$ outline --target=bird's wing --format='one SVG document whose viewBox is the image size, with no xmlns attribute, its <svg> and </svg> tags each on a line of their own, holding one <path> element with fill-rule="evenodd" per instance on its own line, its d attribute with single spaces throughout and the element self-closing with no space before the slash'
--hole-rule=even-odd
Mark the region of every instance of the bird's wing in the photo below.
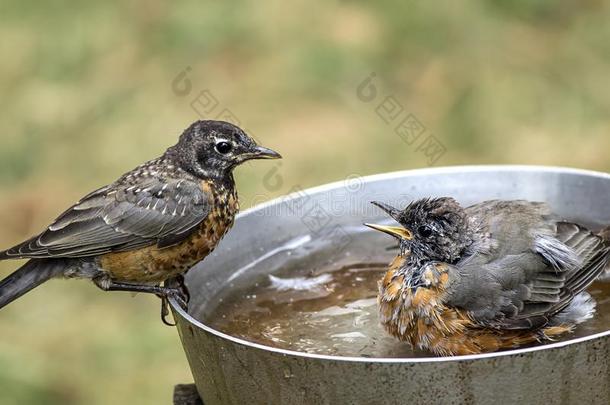
<svg viewBox="0 0 610 405">
<path fill-rule="evenodd" d="M 210 211 L 209 197 L 199 184 L 184 180 L 176 180 L 162 181 L 156 178 L 150 178 L 144 183 L 139 185 L 107 186 L 89 194 L 60 216 L 41 234 L 0 254 L 0 259 L 15 258 L 84 257 L 113 252 L 127 251 L 153 245 L 167 247 L 178 243 L 189 235 L 194 228 L 203 221 Z"/>
<path fill-rule="evenodd" d="M 554 232 L 541 234 L 534 237 L 531 249 L 517 254 L 509 254 L 494 258 L 480 256 L 455 267 L 458 277 L 452 286 L 448 300 L 448 305 L 459 307 L 467 311 L 474 320 L 483 325 L 508 329 L 526 329 L 539 327 L 545 325 L 549 319 L 566 308 L 575 296 L 586 289 L 600 274 L 610 259 L 610 248 L 603 239 L 577 224 L 566 222 L 553 222 Z"/>
</svg>

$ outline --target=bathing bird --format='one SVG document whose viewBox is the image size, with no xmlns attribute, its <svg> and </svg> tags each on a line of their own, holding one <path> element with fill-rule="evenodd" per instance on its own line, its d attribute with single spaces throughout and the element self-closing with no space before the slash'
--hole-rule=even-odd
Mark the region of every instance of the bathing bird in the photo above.
<svg viewBox="0 0 610 405">
<path fill-rule="evenodd" d="M 400 224 L 396 226 L 365 224 L 392 236 L 399 241 L 399 251 L 379 285 L 378 306 L 381 323 L 387 332 L 414 347 L 441 356 L 476 354 L 518 347 L 522 345 L 554 339 L 573 330 L 576 325 L 591 318 L 595 310 L 595 302 L 585 290 L 602 272 L 610 260 L 610 241 L 602 235 L 597 235 L 581 225 L 563 219 L 553 213 L 547 203 L 523 201 L 487 201 L 464 208 L 454 198 L 442 197 L 414 201 L 401 210 L 380 202 L 372 202 Z"/>
<path fill-rule="evenodd" d="M 160 157 L 149 161 L 128 172 L 112 183 L 93 191 L 68 209 L 41 233 L 10 249 L 0 252 L 0 260 L 15 259 L 29 259 L 25 264 L 0 282 L 0 309 L 47 280 L 58 277 L 91 279 L 100 289 L 107 291 L 124 291 L 155 294 L 163 298 L 162 316 L 165 323 L 167 297 L 174 297 L 185 307 L 188 296 L 181 282 L 181 276 L 210 253 L 231 227 L 239 207 L 235 184 L 232 172 L 235 167 L 251 159 L 271 159 L 282 158 L 277 152 L 260 146 L 240 128 L 226 121 L 196 121 L 182 133 L 177 144 L 171 147 Z"/>
</svg>

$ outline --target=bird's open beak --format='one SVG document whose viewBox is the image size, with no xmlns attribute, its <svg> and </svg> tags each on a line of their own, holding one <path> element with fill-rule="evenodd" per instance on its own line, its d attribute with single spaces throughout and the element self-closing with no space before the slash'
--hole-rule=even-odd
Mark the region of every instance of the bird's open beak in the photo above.
<svg viewBox="0 0 610 405">
<path fill-rule="evenodd" d="M 247 160 L 254 159 L 280 159 L 283 157 L 279 153 L 271 149 L 260 146 L 255 146 L 247 155 Z"/>
<path fill-rule="evenodd" d="M 399 213 L 400 215 L 400 210 L 397 209 L 393 207 L 388 204 L 377 201 L 373 201 L 370 203 L 381 209 L 385 212 L 392 218 L 398 221 Z"/>
<path fill-rule="evenodd" d="M 365 223 L 364 225 L 371 228 L 385 233 L 397 238 L 407 240 L 412 240 L 413 236 L 412 232 L 405 228 L 401 227 L 389 226 L 385 226 L 373 224 Z"/>
</svg>

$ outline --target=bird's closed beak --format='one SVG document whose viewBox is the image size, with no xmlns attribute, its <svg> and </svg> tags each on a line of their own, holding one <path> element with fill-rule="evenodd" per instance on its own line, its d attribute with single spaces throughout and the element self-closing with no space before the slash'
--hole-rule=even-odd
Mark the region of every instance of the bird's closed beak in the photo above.
<svg viewBox="0 0 610 405">
<path fill-rule="evenodd" d="M 412 232 L 407 229 L 402 227 L 390 226 L 386 226 L 374 224 L 365 223 L 364 225 L 373 229 L 383 232 L 399 239 L 408 240 L 412 240 L 413 236 Z"/>
<path fill-rule="evenodd" d="M 247 160 L 254 159 L 280 159 L 283 157 L 279 153 L 271 149 L 260 146 L 255 146 L 247 155 Z"/>
</svg>

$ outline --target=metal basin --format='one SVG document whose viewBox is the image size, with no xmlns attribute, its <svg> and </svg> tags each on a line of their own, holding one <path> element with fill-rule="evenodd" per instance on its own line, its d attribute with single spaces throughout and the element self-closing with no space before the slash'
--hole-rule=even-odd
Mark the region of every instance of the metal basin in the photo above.
<svg viewBox="0 0 610 405">
<path fill-rule="evenodd" d="M 255 344 L 223 334 L 201 323 L 172 303 L 179 333 L 199 392 L 206 404 L 300 404 L 495 403 L 563 403 L 610 404 L 610 331 L 537 347 L 490 354 L 444 358 L 357 358 L 314 355 L 277 349 Z M 256 260 L 265 260 L 277 253 L 277 247 L 311 232 L 311 224 L 303 220 L 308 207 L 320 208 L 332 217 L 332 224 L 350 227 L 361 226 L 362 222 L 380 219 L 380 213 L 369 207 L 368 201 L 376 199 L 399 203 L 426 196 L 450 195 L 467 204 L 489 199 L 525 199 L 549 202 L 555 211 L 566 218 L 591 224 L 610 224 L 610 174 L 562 168 L 507 166 L 479 166 L 415 170 L 365 177 L 359 181 L 341 182 L 315 188 L 256 207 L 240 215 L 234 228 L 212 256 L 188 273 L 187 282 L 192 295 L 189 312 L 206 306 L 220 290 L 227 288 L 236 269 L 243 269 Z"/>
</svg>

